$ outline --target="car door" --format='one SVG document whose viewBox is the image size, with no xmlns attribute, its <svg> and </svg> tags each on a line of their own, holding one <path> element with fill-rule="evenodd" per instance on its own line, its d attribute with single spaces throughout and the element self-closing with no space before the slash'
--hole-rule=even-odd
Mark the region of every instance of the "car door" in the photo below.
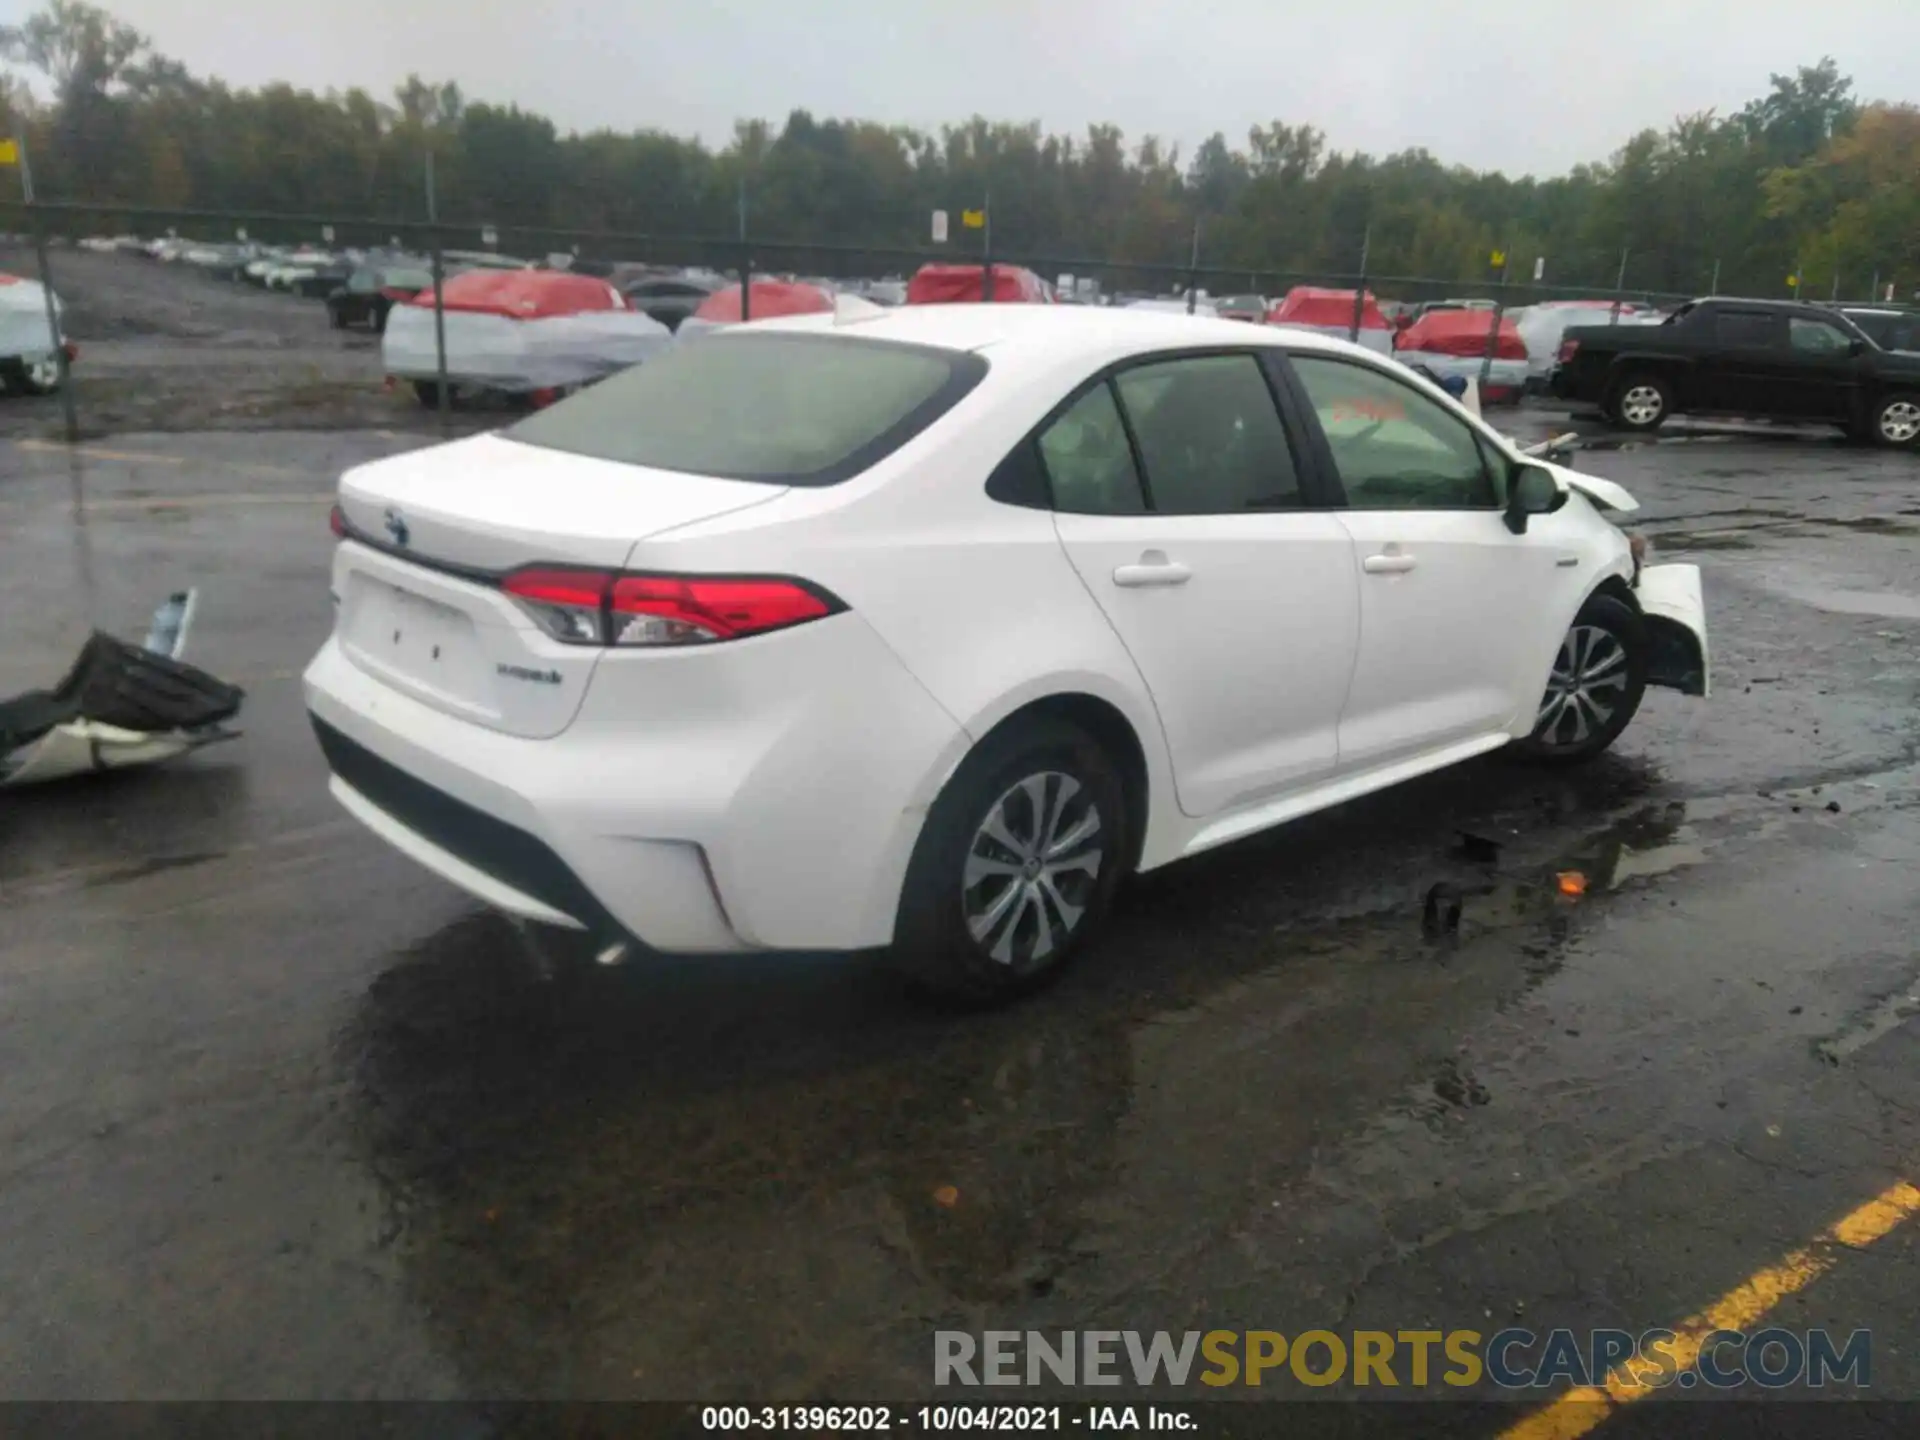
<svg viewBox="0 0 1920 1440">
<path fill-rule="evenodd" d="M 1735 415 L 1768 416 L 1791 414 L 1794 401 L 1788 379 L 1793 363 L 1788 347 L 1786 317 L 1781 311 L 1724 307 L 1714 311 L 1712 343 L 1700 356 L 1698 395 L 1689 408 Z"/>
<path fill-rule="evenodd" d="M 1317 508 L 1267 373 L 1253 353 L 1162 355 L 1120 368 L 1086 387 L 1039 432 L 1036 446 L 1052 492 L 1057 533 L 1068 557 L 1132 657 L 1152 697 L 1166 737 L 1179 808 L 1190 817 L 1208 816 L 1325 779 L 1338 764 L 1338 722 L 1353 664 L 1360 615 L 1351 541 L 1335 514 Z"/>
<path fill-rule="evenodd" d="M 1338 732 L 1340 769 L 1360 772 L 1460 746 L 1492 742 L 1538 708 L 1544 676 L 1538 658 L 1551 652 L 1592 579 L 1581 574 L 1582 552 L 1564 514 L 1535 517 L 1524 535 L 1513 535 L 1503 520 L 1509 460 L 1460 415 L 1387 369 L 1348 358 L 1295 352 L 1286 363 L 1291 381 L 1314 422 L 1313 443 L 1340 485 L 1338 516 L 1355 543 L 1354 566 L 1360 597 L 1360 645 Z"/>
<path fill-rule="evenodd" d="M 1854 348 L 1854 336 L 1835 324 L 1816 317 L 1795 315 L 1788 318 L 1789 369 L 1785 379 L 1782 413 L 1812 420 L 1845 421 L 1855 413 L 1854 398 L 1862 363 Z"/>
</svg>

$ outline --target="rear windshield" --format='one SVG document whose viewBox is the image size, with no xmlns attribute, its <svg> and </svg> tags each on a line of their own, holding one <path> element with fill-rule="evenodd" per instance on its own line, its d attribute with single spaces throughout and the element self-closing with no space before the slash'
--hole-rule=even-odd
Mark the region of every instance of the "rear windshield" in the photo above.
<svg viewBox="0 0 1920 1440">
<path fill-rule="evenodd" d="M 660 357 L 624 371 L 505 430 L 516 441 L 601 459 L 699 475 L 797 485 L 830 485 L 862 472 L 931 424 L 976 385 L 987 369 L 985 360 L 967 353 L 842 336 L 720 333 L 681 342 Z"/>
</svg>

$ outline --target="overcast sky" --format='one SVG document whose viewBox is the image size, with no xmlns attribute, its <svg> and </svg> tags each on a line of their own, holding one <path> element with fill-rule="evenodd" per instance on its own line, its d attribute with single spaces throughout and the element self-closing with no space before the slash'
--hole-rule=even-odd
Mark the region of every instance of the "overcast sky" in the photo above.
<svg viewBox="0 0 1920 1440">
<path fill-rule="evenodd" d="M 1767 77 L 1832 53 L 1864 99 L 1919 100 L 1920 0 L 1832 0 L 1809 6 L 1770 0 L 1535 0 L 1483 6 L 1454 0 L 757 0 L 343 0 L 274 6 L 254 0 L 105 0 L 108 7 L 194 70 L 248 86 L 278 79 L 317 89 L 362 85 L 384 98 L 408 72 L 458 81 L 469 98 L 521 103 L 570 128 L 658 128 L 724 143 L 737 117 L 783 118 L 790 109 L 929 126 L 979 113 L 1075 133 L 1100 120 L 1179 142 L 1184 156 L 1215 129 L 1240 144 L 1249 125 L 1275 119 L 1318 125 L 1336 148 L 1383 152 L 1422 144 L 1447 162 L 1545 175 L 1606 157 L 1637 129 L 1705 108 L 1733 109 L 1766 89 Z M 26 14 L 28 0 L 0 0 L 0 16 Z"/>
</svg>

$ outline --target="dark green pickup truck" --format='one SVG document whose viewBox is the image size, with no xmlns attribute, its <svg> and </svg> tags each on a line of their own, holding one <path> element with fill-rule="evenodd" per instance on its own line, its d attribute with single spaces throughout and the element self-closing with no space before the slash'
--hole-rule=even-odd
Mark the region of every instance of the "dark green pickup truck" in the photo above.
<svg viewBox="0 0 1920 1440">
<path fill-rule="evenodd" d="M 1610 423 L 1625 430 L 1652 431 L 1676 413 L 1753 417 L 1837 425 L 1854 437 L 1904 449 L 1920 443 L 1920 354 L 1882 349 L 1845 315 L 1826 307 L 1789 302 L 1713 298 L 1685 304 L 1660 325 L 1575 327 L 1566 330 L 1549 387 L 1556 397 L 1597 405 Z"/>
</svg>

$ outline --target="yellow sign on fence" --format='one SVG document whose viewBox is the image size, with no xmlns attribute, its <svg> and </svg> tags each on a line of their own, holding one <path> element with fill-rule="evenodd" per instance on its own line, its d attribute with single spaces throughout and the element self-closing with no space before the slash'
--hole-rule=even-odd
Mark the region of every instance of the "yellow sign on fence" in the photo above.
<svg viewBox="0 0 1920 1440">
<path fill-rule="evenodd" d="M 1507 259 L 1506 251 L 1496 249 L 1491 252 L 1490 261 L 1491 267 L 1500 268 L 1505 266 Z"/>
<path fill-rule="evenodd" d="M 967 228 L 984 228 L 986 221 L 986 213 L 984 209 L 976 210 L 969 209 L 962 212 L 962 225 Z"/>
<path fill-rule="evenodd" d="M 0 165 L 17 167 L 19 163 L 19 147 L 17 142 L 12 139 L 0 140 Z"/>
</svg>

